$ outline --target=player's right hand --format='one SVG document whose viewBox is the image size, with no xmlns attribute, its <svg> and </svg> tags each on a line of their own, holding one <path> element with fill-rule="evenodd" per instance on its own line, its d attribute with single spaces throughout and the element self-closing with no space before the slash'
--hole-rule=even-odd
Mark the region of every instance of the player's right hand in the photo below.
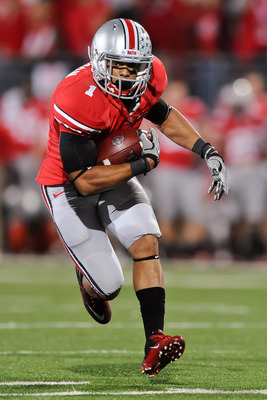
<svg viewBox="0 0 267 400">
<path fill-rule="evenodd" d="M 150 158 L 154 161 L 155 165 L 155 168 L 159 163 L 160 145 L 159 138 L 157 133 L 154 128 L 149 128 L 149 131 L 151 135 L 151 140 L 149 140 L 145 134 L 141 130 L 139 136 L 142 143 L 143 148 L 142 152 L 142 156 Z"/>
</svg>

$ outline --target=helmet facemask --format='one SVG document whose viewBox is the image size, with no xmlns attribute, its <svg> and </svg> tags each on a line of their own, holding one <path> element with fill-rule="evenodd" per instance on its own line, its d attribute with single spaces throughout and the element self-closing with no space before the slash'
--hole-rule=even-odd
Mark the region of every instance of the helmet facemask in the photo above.
<svg viewBox="0 0 267 400">
<path fill-rule="evenodd" d="M 105 74 L 104 79 L 99 81 L 99 83 L 105 91 L 109 92 L 114 96 L 119 98 L 132 99 L 143 94 L 146 89 L 147 85 L 150 75 L 151 63 L 147 62 L 133 62 L 132 60 L 122 59 L 118 60 L 111 56 L 106 55 L 103 60 L 99 64 L 100 68 L 104 70 Z M 136 72 L 130 75 L 134 76 L 133 78 L 129 77 L 125 77 L 118 76 L 113 74 L 113 68 L 117 66 L 118 64 L 123 65 L 129 65 Z"/>
</svg>

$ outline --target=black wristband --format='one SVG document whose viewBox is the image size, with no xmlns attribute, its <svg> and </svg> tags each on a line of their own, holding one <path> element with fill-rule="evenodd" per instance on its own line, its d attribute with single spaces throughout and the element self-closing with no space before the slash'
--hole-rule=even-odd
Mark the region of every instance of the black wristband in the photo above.
<svg viewBox="0 0 267 400">
<path fill-rule="evenodd" d="M 213 149 L 212 152 L 207 154 L 206 157 L 207 161 L 211 156 L 215 156 L 221 158 L 224 163 L 224 159 L 223 156 L 222 156 L 217 152 L 218 151 L 214 152 L 214 148 L 211 149 Z"/>
<path fill-rule="evenodd" d="M 142 157 L 137 160 L 132 161 L 129 163 L 131 167 L 132 175 L 135 176 L 142 174 L 147 175 L 145 174 L 151 170 L 151 169 L 150 165 L 146 157 Z"/>
<path fill-rule="evenodd" d="M 199 138 L 195 143 L 193 146 L 192 151 L 201 156 L 201 158 L 204 158 L 205 155 L 208 150 L 212 148 L 211 144 L 207 142 L 206 142 L 201 138 Z M 215 150 L 214 147 L 213 149 Z"/>
<path fill-rule="evenodd" d="M 155 155 L 150 153 L 146 153 L 144 157 L 149 158 L 150 158 L 154 161 L 155 165 L 155 169 L 156 168 L 160 161 L 158 156 Z"/>
</svg>

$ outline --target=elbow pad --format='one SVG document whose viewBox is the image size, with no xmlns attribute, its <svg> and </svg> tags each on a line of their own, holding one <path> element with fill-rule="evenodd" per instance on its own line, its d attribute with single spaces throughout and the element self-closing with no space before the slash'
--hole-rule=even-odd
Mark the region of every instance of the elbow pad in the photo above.
<svg viewBox="0 0 267 400">
<path fill-rule="evenodd" d="M 151 108 L 149 112 L 145 117 L 145 118 L 149 120 L 153 123 L 157 125 L 161 125 L 167 118 L 169 114 L 172 107 L 167 104 L 161 97 L 158 102 Z"/>
</svg>

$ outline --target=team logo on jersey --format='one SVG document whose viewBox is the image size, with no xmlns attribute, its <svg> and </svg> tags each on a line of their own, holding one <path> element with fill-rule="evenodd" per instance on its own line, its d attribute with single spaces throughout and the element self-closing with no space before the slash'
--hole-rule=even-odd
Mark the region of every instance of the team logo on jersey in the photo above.
<svg viewBox="0 0 267 400">
<path fill-rule="evenodd" d="M 111 142 L 114 146 L 118 146 L 122 145 L 125 139 L 125 138 L 122 134 L 121 136 L 117 136 L 113 138 L 112 138 Z"/>
</svg>

